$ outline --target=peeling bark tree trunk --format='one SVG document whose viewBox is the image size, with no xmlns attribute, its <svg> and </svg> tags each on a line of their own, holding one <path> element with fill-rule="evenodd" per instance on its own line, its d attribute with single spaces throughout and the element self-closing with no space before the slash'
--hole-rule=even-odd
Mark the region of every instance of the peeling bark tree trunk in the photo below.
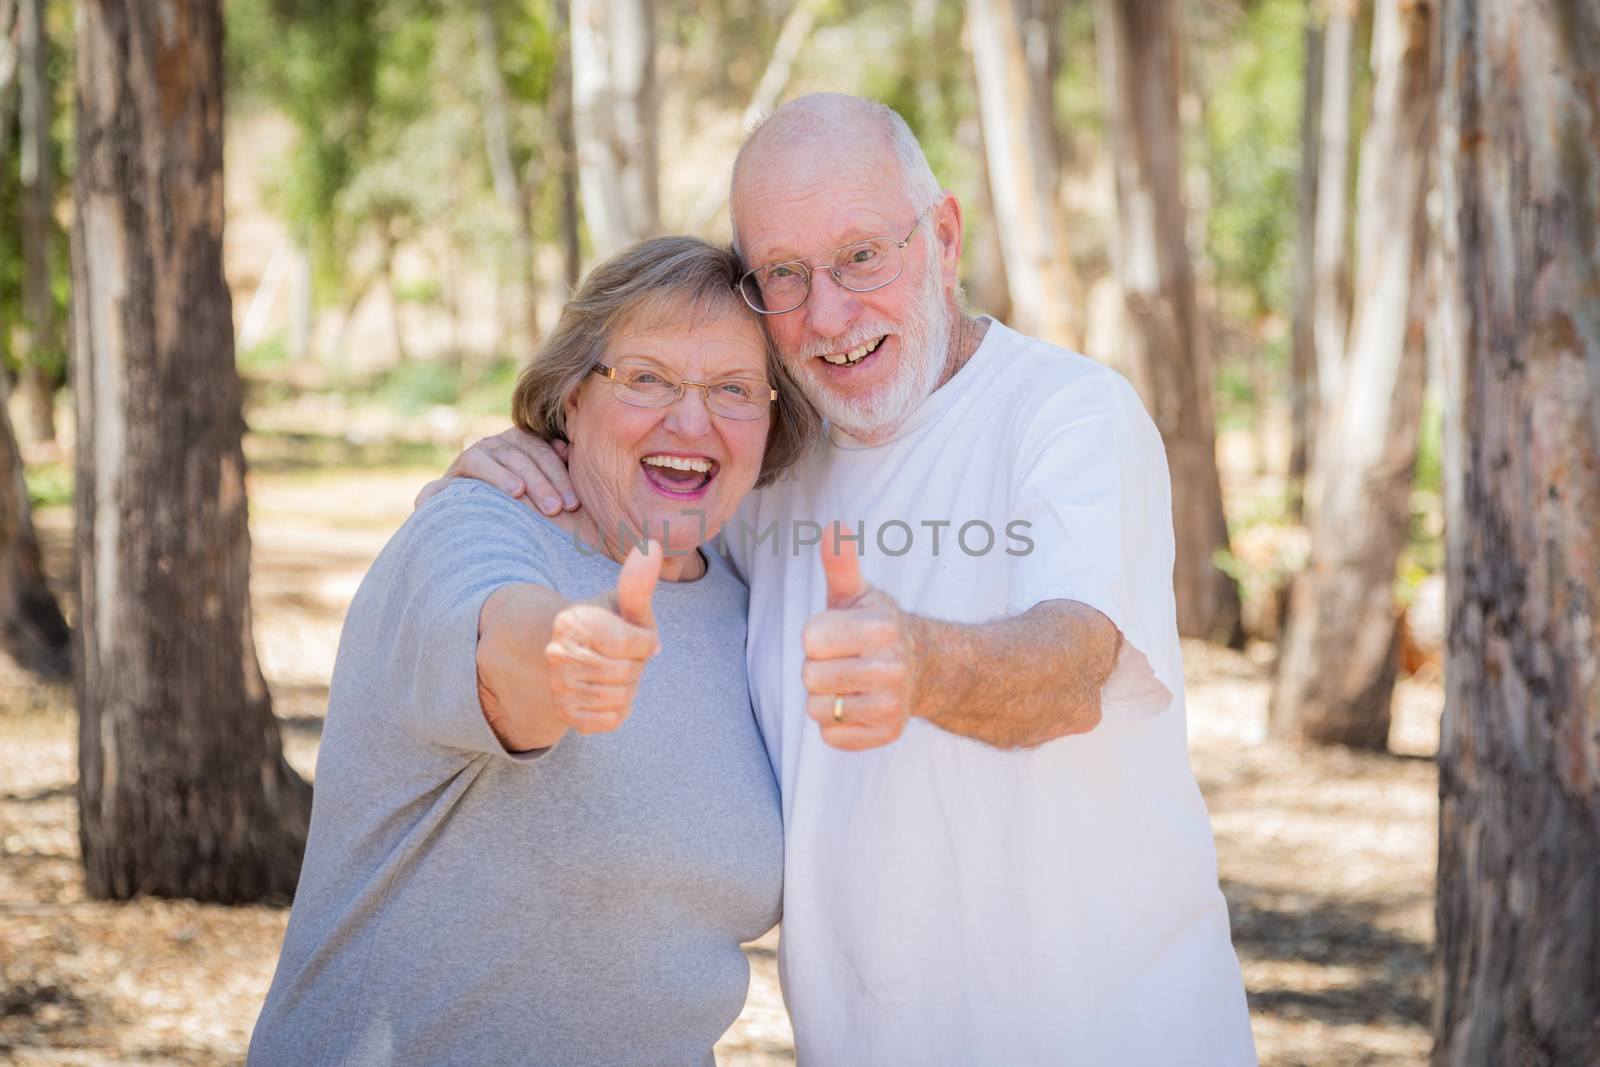
<svg viewBox="0 0 1600 1067">
<path fill-rule="evenodd" d="M 657 123 L 658 102 L 655 81 L 655 33 L 653 0 L 573 0 L 571 7 L 571 51 L 573 67 L 573 110 L 584 217 L 597 255 L 602 258 L 659 231 Z"/>
<path fill-rule="evenodd" d="M 158 5 L 86 0 L 78 6 L 76 211 L 73 238 L 77 477 L 77 547 L 81 616 L 76 684 L 80 721 L 80 838 L 89 894 L 103 899 L 148 894 L 235 903 L 291 894 L 295 886 L 309 815 L 310 789 L 286 764 L 252 639 L 248 596 L 250 551 L 241 442 L 241 388 L 234 367 L 231 301 L 222 268 L 223 27 L 219 0 L 174 0 Z"/>
<path fill-rule="evenodd" d="M 1373 108 L 1361 154 L 1357 295 L 1340 393 L 1321 421 L 1317 483 L 1323 495 L 1307 502 L 1313 526 L 1309 565 L 1295 580 L 1268 723 L 1274 736 L 1382 750 L 1386 748 L 1396 670 L 1397 610 L 1392 589 L 1410 525 L 1410 498 L 1425 377 L 1428 237 L 1425 205 L 1435 133 L 1433 64 L 1434 14 L 1431 0 L 1377 0 L 1373 45 Z"/>
<path fill-rule="evenodd" d="M 1319 406 L 1314 325 L 1315 269 L 1315 228 L 1320 152 L 1320 120 L 1324 30 L 1319 14 L 1313 9 L 1317 0 L 1308 0 L 1305 39 L 1305 64 L 1301 146 L 1302 154 L 1298 193 L 1296 243 L 1293 282 L 1293 320 L 1290 376 L 1291 440 L 1288 475 L 1291 514 L 1298 519 L 1302 516 L 1306 476 L 1314 456 L 1314 442 Z"/>
<path fill-rule="evenodd" d="M 1235 645 L 1243 639 L 1238 588 L 1213 560 L 1229 547 L 1216 461 L 1210 369 L 1187 244 L 1185 211 L 1180 192 L 1180 150 L 1178 104 L 1178 9 L 1173 0 L 1097 0 L 1096 19 L 1102 95 L 1112 142 L 1118 205 L 1117 269 L 1128 312 L 1128 365 L 1166 445 L 1172 479 L 1176 553 L 1174 579 L 1179 633 Z"/>
<path fill-rule="evenodd" d="M 43 362 L 55 360 L 59 331 L 52 285 L 52 254 L 57 236 L 55 213 L 55 166 L 51 128 L 51 90 L 47 73 L 49 43 L 45 27 L 45 0 L 22 0 L 20 13 L 21 135 L 19 162 L 23 206 L 24 304 L 30 328 L 30 339 L 18 389 L 25 403 L 24 438 L 30 442 L 46 442 L 55 440 L 54 407 L 55 377 Z"/>
<path fill-rule="evenodd" d="M 1351 79 L 1355 22 L 1360 0 L 1325 0 L 1328 10 L 1325 26 L 1322 72 L 1318 189 L 1315 223 L 1314 258 L 1314 324 L 1319 396 L 1323 405 L 1331 405 L 1338 394 L 1341 369 L 1347 349 L 1347 330 L 1350 302 L 1348 255 L 1350 139 L 1352 86 Z"/>
<path fill-rule="evenodd" d="M 1011 0 L 974 0 L 969 6 L 969 32 L 993 205 L 1012 306 L 1013 324 L 1023 332 L 1073 349 L 1081 345 L 1080 292 L 1071 265 L 1066 225 L 1058 195 L 1059 166 L 1052 98 L 1041 98 L 1030 70 L 1019 14 Z"/>
<path fill-rule="evenodd" d="M 1534 3 L 1523 0 L 1454 0 L 1446 7 L 1441 98 L 1445 249 L 1447 586 L 1451 621 L 1447 644 L 1447 700 L 1439 754 L 1441 806 L 1433 1033 L 1435 1067 L 1600 1064 L 1600 221 L 1600 9 L 1590 2 Z"/>
</svg>

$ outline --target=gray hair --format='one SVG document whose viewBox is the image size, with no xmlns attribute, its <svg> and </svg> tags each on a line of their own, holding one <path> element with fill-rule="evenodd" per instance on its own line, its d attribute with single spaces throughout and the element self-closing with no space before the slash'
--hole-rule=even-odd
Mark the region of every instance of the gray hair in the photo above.
<svg viewBox="0 0 1600 1067">
<path fill-rule="evenodd" d="M 665 235 L 636 243 L 595 266 L 563 309 L 558 323 L 518 378 L 511 403 L 515 426 L 542 439 L 566 439 L 565 404 L 604 357 L 613 339 L 626 328 L 687 318 L 693 321 L 730 314 L 757 319 L 736 290 L 742 270 L 733 251 L 694 237 Z M 757 486 L 767 485 L 807 455 L 820 437 L 821 419 L 782 364 L 764 330 L 762 334 L 769 380 L 778 391 Z"/>
<path fill-rule="evenodd" d="M 756 125 L 738 152 L 730 185 L 730 220 L 735 248 L 738 252 L 738 225 L 734 195 L 741 169 L 751 155 L 773 139 L 810 138 L 836 142 L 852 139 L 860 128 L 876 131 L 888 141 L 899 164 L 904 191 L 913 205 L 920 210 L 938 203 L 946 195 L 911 128 L 897 111 L 879 102 L 858 96 L 833 93 L 812 93 L 788 102 Z"/>
</svg>

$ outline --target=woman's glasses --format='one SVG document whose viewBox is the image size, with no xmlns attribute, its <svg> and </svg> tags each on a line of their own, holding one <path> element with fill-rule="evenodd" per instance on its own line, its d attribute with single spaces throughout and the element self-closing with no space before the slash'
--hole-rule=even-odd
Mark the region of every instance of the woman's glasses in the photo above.
<svg viewBox="0 0 1600 1067">
<path fill-rule="evenodd" d="M 592 371 L 612 381 L 614 393 L 623 403 L 642 408 L 666 408 L 677 402 L 688 388 L 698 388 L 703 391 L 707 408 L 714 414 L 733 420 L 750 421 L 760 419 L 777 399 L 777 391 L 764 379 L 732 376 L 705 383 L 676 379 L 660 368 L 652 365 L 620 361 L 616 366 L 596 365 Z"/>
</svg>

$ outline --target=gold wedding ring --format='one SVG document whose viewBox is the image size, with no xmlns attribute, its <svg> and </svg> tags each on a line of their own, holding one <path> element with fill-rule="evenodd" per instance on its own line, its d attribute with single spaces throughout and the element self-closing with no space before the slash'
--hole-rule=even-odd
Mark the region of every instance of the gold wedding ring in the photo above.
<svg viewBox="0 0 1600 1067">
<path fill-rule="evenodd" d="M 845 721 L 844 708 L 844 696 L 841 694 L 835 696 L 832 712 L 832 719 L 837 724 L 841 724 Z"/>
</svg>

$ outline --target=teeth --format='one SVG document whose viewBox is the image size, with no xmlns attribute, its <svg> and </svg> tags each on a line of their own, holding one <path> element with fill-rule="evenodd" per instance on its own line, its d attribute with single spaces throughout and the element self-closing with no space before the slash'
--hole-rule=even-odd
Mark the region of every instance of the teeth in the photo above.
<svg viewBox="0 0 1600 1067">
<path fill-rule="evenodd" d="M 832 353 L 824 355 L 823 359 L 833 365 L 846 365 L 855 363 L 862 359 L 879 343 L 875 341 L 860 346 L 845 353 Z"/>
<path fill-rule="evenodd" d="M 702 473 L 706 473 L 710 471 L 712 465 L 710 461 L 705 459 L 653 455 L 644 458 L 643 462 L 655 466 Z"/>
</svg>

